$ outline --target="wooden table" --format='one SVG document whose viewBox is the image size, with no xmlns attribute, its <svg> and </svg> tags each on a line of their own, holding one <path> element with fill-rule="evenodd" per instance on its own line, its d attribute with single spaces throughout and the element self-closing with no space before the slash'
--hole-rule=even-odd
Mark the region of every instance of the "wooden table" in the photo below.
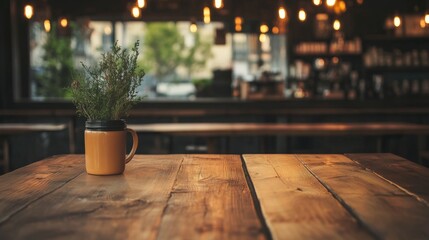
<svg viewBox="0 0 429 240">
<path fill-rule="evenodd" d="M 2 141 L 3 149 L 3 160 L 4 161 L 0 162 L 3 166 L 5 172 L 8 172 L 10 164 L 9 143 L 8 137 L 12 135 L 21 134 L 31 133 L 36 132 L 42 132 L 61 131 L 66 129 L 68 127 L 64 124 L 43 124 L 21 123 L 0 123 L 0 140 Z M 69 139 L 69 143 L 74 142 L 75 139 Z M 69 137 L 70 138 L 70 134 Z"/>
<path fill-rule="evenodd" d="M 170 123 L 163 123 L 161 124 L 129 124 L 128 127 L 133 129 L 140 133 L 153 134 L 162 134 L 170 136 L 203 136 L 207 138 L 209 147 L 209 153 L 214 153 L 214 137 L 229 136 L 377 136 L 377 151 L 382 152 L 382 137 L 392 135 L 417 135 L 420 147 L 423 148 L 425 144 L 424 138 L 429 134 L 429 125 L 425 125 L 409 123 Z"/>
<path fill-rule="evenodd" d="M 429 170 L 392 154 L 353 154 L 348 155 L 138 155 L 131 161 L 123 175 L 102 177 L 87 175 L 84 171 L 84 157 L 80 155 L 67 155 L 53 157 L 0 176 L 0 237 L 4 239 L 223 239 L 429 239 Z"/>
</svg>

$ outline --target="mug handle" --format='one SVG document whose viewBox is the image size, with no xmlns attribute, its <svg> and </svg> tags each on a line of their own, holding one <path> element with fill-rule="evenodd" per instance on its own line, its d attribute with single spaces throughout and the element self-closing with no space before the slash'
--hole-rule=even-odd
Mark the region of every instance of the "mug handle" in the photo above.
<svg viewBox="0 0 429 240">
<path fill-rule="evenodd" d="M 132 129 L 128 128 L 126 128 L 125 131 L 130 132 L 132 136 L 133 140 L 133 145 L 131 151 L 127 157 L 126 156 L 125 163 L 129 163 L 134 156 L 138 146 L 138 137 L 136 131 Z"/>
</svg>

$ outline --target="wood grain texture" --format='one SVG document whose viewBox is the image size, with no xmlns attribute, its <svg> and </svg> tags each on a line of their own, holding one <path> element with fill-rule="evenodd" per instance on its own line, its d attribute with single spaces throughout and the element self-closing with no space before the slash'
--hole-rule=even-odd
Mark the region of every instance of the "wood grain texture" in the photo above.
<svg viewBox="0 0 429 240">
<path fill-rule="evenodd" d="M 151 133 L 177 135 L 208 136 L 244 135 L 277 135 L 300 136 L 319 136 L 342 135 L 346 136 L 351 135 L 393 135 L 397 134 L 408 135 L 418 135 L 429 134 L 429 125 L 414 124 L 406 123 L 277 123 L 273 124 L 259 123 L 165 123 L 163 124 L 129 124 L 128 127 L 133 129 L 138 132 L 143 133 Z"/>
<path fill-rule="evenodd" d="M 0 123 L 0 135 L 5 135 L 22 133 L 50 131 L 60 131 L 65 129 L 68 127 L 64 124 L 40 124 L 20 123 Z"/>
<path fill-rule="evenodd" d="M 298 159 L 317 177 L 319 181 L 325 185 L 340 202 L 347 208 L 366 226 L 370 228 L 372 232 L 382 239 L 429 239 L 429 207 L 406 192 L 342 155 L 298 155 Z"/>
<path fill-rule="evenodd" d="M 384 153 L 378 154 L 346 154 L 346 156 L 369 170 L 374 172 L 389 181 L 395 184 L 424 201 L 429 207 L 429 169 L 421 166 L 408 160 L 392 154 Z"/>
<path fill-rule="evenodd" d="M 84 172 L 84 161 L 83 156 L 71 155 L 63 155 L 59 156 L 55 156 L 42 161 L 37 162 L 4 175 L 0 177 L 0 225 L 12 216 L 26 207 L 33 202 L 59 188 L 75 177 Z"/>
<path fill-rule="evenodd" d="M 136 156 L 128 165 L 123 175 L 101 177 L 82 174 L 48 195 L 31 204 L 17 214 L 0 225 L 0 235 L 6 239 L 45 239 L 50 238 L 79 239 L 156 239 L 162 215 L 167 202 L 183 157 L 178 155 L 169 156 Z M 13 183 L 6 188 L 14 189 Z"/>
<path fill-rule="evenodd" d="M 255 189 L 258 200 L 259 199 L 264 216 L 274 239 L 374 239 L 366 229 L 360 227 L 354 219 L 316 178 L 308 171 L 294 155 L 265 155 L 243 155 L 246 166 Z"/>
<path fill-rule="evenodd" d="M 186 239 L 264 239 L 265 237 L 262 232 L 262 226 L 257 216 L 254 206 L 250 191 L 247 185 L 241 162 L 240 156 L 236 155 L 189 155 L 185 157 L 173 188 L 172 194 L 161 223 L 159 239 L 181 239 L 184 235 Z"/>
<path fill-rule="evenodd" d="M 215 156 L 209 155 L 195 156 L 173 155 L 147 155 L 135 157 L 127 166 L 124 175 L 108 176 L 93 176 L 83 173 L 83 156 L 66 156 L 65 158 L 75 159 L 71 167 L 79 169 L 76 176 L 64 176 L 71 173 L 58 171 L 69 166 L 57 159 L 51 162 L 58 167 L 48 171 L 59 176 L 59 178 L 45 177 L 49 180 L 62 185 L 38 198 L 0 223 L 0 238 L 11 239 L 172 239 L 264 239 L 262 225 L 257 216 L 241 165 L 240 156 Z M 22 182 L 25 177 L 13 172 L 0 178 L 1 188 L 3 192 L 2 199 L 9 199 L 7 194 L 13 192 L 17 186 L 14 181 Z M 35 176 L 28 176 L 22 185 L 23 189 L 45 184 Z M 26 168 L 30 174 L 40 175 L 39 169 L 31 165 Z M 34 199 L 30 194 L 22 194 L 23 199 Z M 33 193 L 39 194 L 42 187 L 38 187 Z M 3 185 L 3 179 L 10 179 L 7 185 Z M 9 208 L 15 208 L 12 204 Z M 1 207 L 7 206 L 2 203 Z"/>
</svg>

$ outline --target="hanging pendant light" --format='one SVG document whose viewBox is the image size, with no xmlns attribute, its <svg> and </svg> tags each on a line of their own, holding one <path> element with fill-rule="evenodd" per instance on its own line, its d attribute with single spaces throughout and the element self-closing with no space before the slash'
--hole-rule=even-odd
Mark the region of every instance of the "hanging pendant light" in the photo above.
<svg viewBox="0 0 429 240">
<path fill-rule="evenodd" d="M 45 19 L 43 23 L 44 25 L 45 32 L 50 32 L 51 28 L 51 23 L 49 19 L 46 19 L 46 21 Z"/>
<path fill-rule="evenodd" d="M 286 19 L 287 15 L 287 14 L 286 10 L 284 6 L 280 6 L 278 10 L 278 14 L 280 19 L 282 20 Z"/>
<path fill-rule="evenodd" d="M 273 26 L 272 31 L 273 34 L 279 34 L 280 31 L 278 27 L 277 26 Z"/>
<path fill-rule="evenodd" d="M 61 18 L 60 21 L 60 26 L 64 28 L 66 28 L 68 25 L 68 19 L 66 18 Z"/>
<path fill-rule="evenodd" d="M 146 7 L 146 0 L 137 0 L 137 4 L 138 8 L 140 8 L 141 9 Z"/>
<path fill-rule="evenodd" d="M 306 19 L 306 13 L 304 9 L 300 9 L 298 15 L 299 20 L 302 22 L 304 22 Z"/>
<path fill-rule="evenodd" d="M 205 24 L 207 24 L 211 22 L 211 19 L 210 8 L 206 6 L 203 9 L 203 19 Z"/>
<path fill-rule="evenodd" d="M 132 16 L 135 18 L 139 18 L 140 16 L 140 10 L 138 6 L 134 6 L 131 11 Z"/>
<path fill-rule="evenodd" d="M 332 7 L 336 4 L 336 0 L 326 0 L 326 4 L 328 7 Z"/>
<path fill-rule="evenodd" d="M 223 5 L 223 0 L 214 0 L 214 7 L 218 9 L 223 8 L 224 4 Z"/>
<path fill-rule="evenodd" d="M 243 21 L 242 17 L 237 16 L 237 18 L 236 16 L 234 20 L 235 26 L 235 31 L 237 32 L 241 32 L 242 30 L 242 25 Z"/>
<path fill-rule="evenodd" d="M 267 33 L 269 30 L 269 28 L 267 24 L 261 24 L 260 27 L 260 32 L 263 33 Z"/>
<path fill-rule="evenodd" d="M 33 17 L 34 13 L 34 11 L 33 6 L 28 4 L 28 6 L 27 4 L 24 8 L 24 15 L 27 19 L 31 19 Z"/>
<path fill-rule="evenodd" d="M 339 31 L 341 28 L 341 23 L 337 18 L 333 23 L 333 29 L 337 31 Z"/>
<path fill-rule="evenodd" d="M 401 20 L 400 16 L 398 15 L 396 15 L 393 20 L 393 23 L 395 27 L 399 27 L 400 26 L 402 21 Z"/>
</svg>

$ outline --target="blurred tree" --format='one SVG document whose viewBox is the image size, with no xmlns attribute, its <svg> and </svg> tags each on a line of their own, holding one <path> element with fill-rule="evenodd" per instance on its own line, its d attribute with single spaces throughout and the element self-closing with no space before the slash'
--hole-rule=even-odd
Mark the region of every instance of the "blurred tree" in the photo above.
<svg viewBox="0 0 429 240">
<path fill-rule="evenodd" d="M 62 98 L 66 97 L 68 93 L 67 89 L 71 82 L 72 74 L 74 70 L 73 53 L 71 46 L 71 38 L 66 36 L 64 37 L 58 35 L 56 25 L 53 24 L 51 31 L 48 34 L 46 42 L 43 46 L 44 52 L 42 59 L 42 69 L 36 76 L 37 86 L 37 95 L 44 97 L 51 97 Z"/>
<path fill-rule="evenodd" d="M 156 78 L 163 81 L 167 76 L 174 74 L 176 69 L 181 64 L 181 52 L 184 47 L 184 40 L 174 23 L 148 23 L 143 43 L 144 43 L 144 48 L 143 52 L 144 56 L 144 64 L 147 68 L 151 69 Z"/>
<path fill-rule="evenodd" d="M 208 58 L 212 57 L 211 49 L 212 43 L 207 41 L 202 41 L 201 38 L 200 34 L 196 33 L 194 33 L 194 37 L 195 41 L 193 46 L 189 48 L 185 49 L 184 49 L 182 57 L 182 64 L 187 70 L 188 78 L 192 80 L 192 74 L 205 66 Z"/>
<path fill-rule="evenodd" d="M 145 68 L 146 72 L 152 72 L 156 78 L 162 81 L 175 74 L 177 67 L 182 66 L 186 68 L 189 80 L 191 80 L 192 74 L 194 72 L 199 68 L 204 67 L 208 58 L 212 56 L 211 49 L 212 43 L 208 41 L 202 41 L 202 40 L 199 34 L 195 34 L 195 39 L 194 44 L 190 47 L 186 47 L 184 38 L 174 23 L 148 23 L 146 30 L 145 37 L 143 42 L 144 46 L 144 55 L 142 64 Z"/>
</svg>

